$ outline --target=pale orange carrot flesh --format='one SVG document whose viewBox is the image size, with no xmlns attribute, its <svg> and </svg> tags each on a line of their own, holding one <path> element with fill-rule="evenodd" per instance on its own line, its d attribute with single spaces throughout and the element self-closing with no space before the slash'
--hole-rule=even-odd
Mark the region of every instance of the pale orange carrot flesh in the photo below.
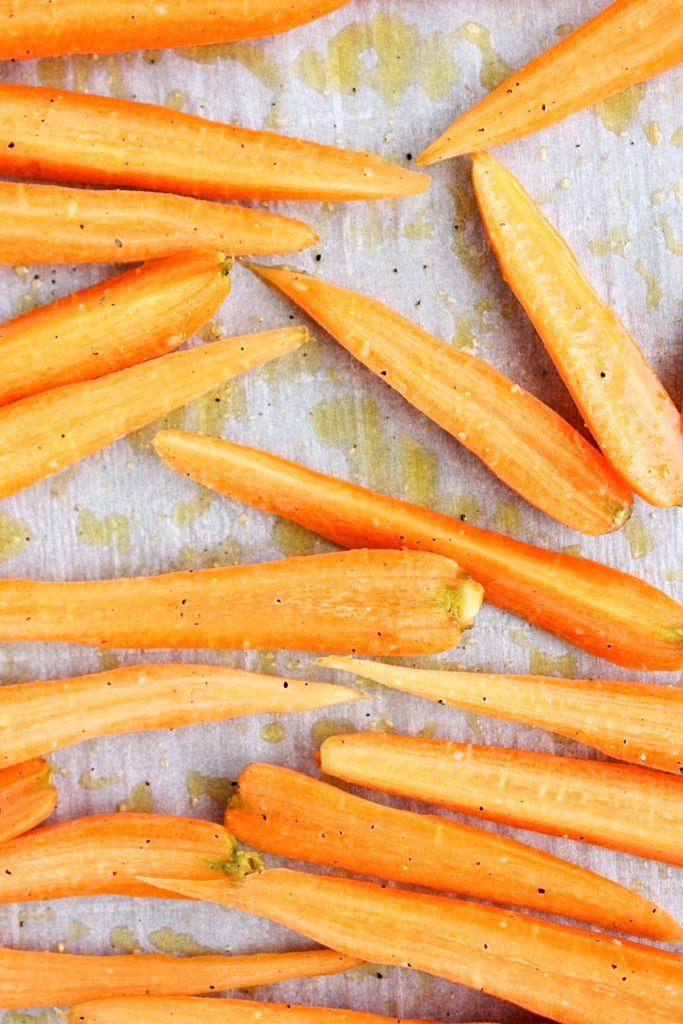
<svg viewBox="0 0 683 1024">
<path fill-rule="evenodd" d="M 504 81 L 491 93 L 459 118 L 416 159 L 423 166 L 460 155 L 475 152 L 522 137 L 545 128 L 582 109 L 669 69 L 680 62 L 683 51 L 683 0 L 616 0 L 597 15 Z"/>
<path fill-rule="evenodd" d="M 511 911 L 433 895 L 425 895 L 344 878 L 277 869 L 251 875 L 238 882 L 153 881 L 176 893 L 237 908 L 279 923 L 345 953 L 373 962 L 411 967 L 508 1000 L 528 1010 L 564 1024 L 681 1024 L 683 1017 L 679 993 L 683 982 L 683 957 L 651 947 L 553 923 Z"/>
<path fill-rule="evenodd" d="M 683 439 L 679 412 L 623 323 L 587 281 L 570 249 L 515 177 L 488 153 L 475 154 L 472 180 L 488 237 L 505 279 L 525 309 L 604 455 L 633 490 L 653 505 L 664 507 L 683 504 Z"/>
<path fill-rule="evenodd" d="M 183 352 L 169 354 L 97 379 L 60 387 L 0 408 L 0 498 L 8 497 L 102 449 L 122 437 L 149 424 L 234 377 L 298 348 L 309 339 L 307 329 L 293 327 L 220 341 Z"/>
<path fill-rule="evenodd" d="M 546 550 L 477 527 L 309 469 L 265 452 L 200 435 L 176 431 L 159 432 L 154 443 L 158 454 L 178 472 L 233 499 L 282 516 L 347 547 L 402 547 L 434 551 L 458 561 L 484 586 L 486 599 L 595 655 L 632 669 L 683 670 L 683 607 L 662 592 L 632 576 L 590 560 Z"/>
<path fill-rule="evenodd" d="M 517 827 L 597 844 L 652 859 L 683 866 L 683 780 L 644 768 L 522 751 L 400 736 L 363 734 L 334 737 L 324 742 L 320 751 L 323 772 L 356 784 L 420 800 Z"/>
<path fill-rule="evenodd" d="M 303 774 L 274 765 L 252 764 L 240 774 L 237 791 L 226 812 L 225 826 L 238 839 L 255 848 L 292 859 L 299 859 L 361 874 L 573 918 L 658 941 L 681 941 L 683 930 L 668 914 L 637 894 L 591 872 L 516 841 L 440 817 L 412 813 L 365 800 Z"/>
<path fill-rule="evenodd" d="M 539 727 L 593 747 L 615 758 L 679 775 L 683 772 L 683 691 L 677 687 L 613 680 L 581 680 L 462 671 L 432 671 L 332 656 L 318 661 L 325 667 L 344 670 L 389 687 L 470 712 Z"/>
<path fill-rule="evenodd" d="M 57 803 L 57 793 L 52 781 L 51 769 L 48 763 L 40 758 L 0 769 L 0 842 L 4 842 L 29 831 L 50 816 Z"/>
<path fill-rule="evenodd" d="M 188 958 L 153 954 L 130 954 L 111 956 L 90 956 L 0 948 L 0 1008 L 6 1009 L 61 1005 L 105 997 L 149 995 L 156 996 L 206 994 L 302 978 L 336 974 L 358 966 L 358 960 L 327 949 L 288 953 L 264 953 L 242 956 L 202 955 Z"/>
<path fill-rule="evenodd" d="M 430 177 L 396 166 L 372 154 L 355 152 L 268 132 L 217 123 L 160 106 L 32 86 L 0 85 L 0 172 L 13 177 L 114 186 L 123 185 L 206 198 L 299 199 L 329 201 L 394 198 L 423 193 L 429 186 Z"/>
<path fill-rule="evenodd" d="M 569 527 L 591 534 L 609 533 L 623 525 L 630 515 L 631 494 L 602 455 L 559 415 L 480 358 L 445 344 L 375 299 L 294 271 L 252 266 L 259 276 L 289 297 L 369 369 L 481 459 L 504 482 L 532 504 Z"/>
</svg>

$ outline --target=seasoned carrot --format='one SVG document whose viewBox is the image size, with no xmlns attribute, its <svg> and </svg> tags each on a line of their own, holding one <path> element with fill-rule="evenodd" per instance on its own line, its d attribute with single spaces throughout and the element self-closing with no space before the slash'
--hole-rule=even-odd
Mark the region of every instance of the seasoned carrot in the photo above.
<svg viewBox="0 0 683 1024">
<path fill-rule="evenodd" d="M 423 193 L 429 187 L 430 177 L 394 165 L 374 155 L 220 123 L 154 105 L 38 87 L 0 84 L 0 172 L 13 177 L 114 186 L 123 185 L 206 198 L 300 199 L 330 201 L 395 198 Z"/>
<path fill-rule="evenodd" d="M 340 951 L 375 962 L 417 969 L 510 1001 L 530 1011 L 565 1024 L 681 1024 L 683 1015 L 680 993 L 683 982 L 683 957 L 647 946 L 549 922 L 512 911 L 444 897 L 415 893 L 336 876 L 317 876 L 281 868 L 251 875 L 238 882 L 150 881 L 173 892 L 241 909 L 284 925 Z"/>
<path fill-rule="evenodd" d="M 275 254 L 301 250 L 315 243 L 318 235 L 303 222 L 264 211 L 155 192 L 76 188 L 26 183 L 0 182 L 0 263 L 13 264 L 135 262 L 180 254 L 190 249 L 218 249 L 232 256 Z"/>
<path fill-rule="evenodd" d="M 5 1009 L 61 1005 L 111 996 L 130 996 L 145 995 L 160 996 L 211 993 L 279 982 L 299 978 L 336 974 L 358 966 L 359 961 L 327 949 L 287 953 L 265 953 L 243 956 L 202 955 L 193 957 L 135 954 L 111 956 L 90 956 L 0 948 L 0 1008 Z"/>
<path fill-rule="evenodd" d="M 27 60 L 43 57 L 79 54 L 124 52 L 138 49 L 184 47 L 251 39 L 274 35 L 308 23 L 342 6 L 349 0 L 299 0 L 295 3 L 283 3 L 279 0 L 191 0 L 164 0 L 163 4 L 148 0 L 129 0 L 123 5 L 117 0 L 100 0 L 96 18 L 85 17 L 81 0 L 51 0 L 47 6 L 43 0 L 0 0 L 0 17 L 5 25 L 0 46 L 0 60 Z"/>
<path fill-rule="evenodd" d="M 52 782 L 51 769 L 47 762 L 39 758 L 0 769 L 0 843 L 27 832 L 50 816 L 57 803 L 57 792 Z"/>
<path fill-rule="evenodd" d="M 460 562 L 485 588 L 486 599 L 595 655 L 632 669 L 683 670 L 683 607 L 662 592 L 632 576 L 596 562 L 535 547 L 309 469 L 259 450 L 176 430 L 157 434 L 154 444 L 159 455 L 177 471 L 229 497 L 285 517 L 345 547 L 403 547 L 434 551 Z"/>
<path fill-rule="evenodd" d="M 584 869 L 509 838 L 443 818 L 404 811 L 365 800 L 303 774 L 274 765 L 252 764 L 238 778 L 239 787 L 226 812 L 225 825 L 236 838 L 258 849 L 292 859 L 300 859 L 361 874 L 564 916 L 660 941 L 681 941 L 683 929 L 665 912 L 637 894 Z"/>
<path fill-rule="evenodd" d="M 539 727 L 593 747 L 614 758 L 676 774 L 683 774 L 683 691 L 677 687 L 611 680 L 581 680 L 461 671 L 432 671 L 332 656 L 318 661 L 325 667 L 352 672 L 386 686 L 467 711 Z"/>
<path fill-rule="evenodd" d="M 449 560 L 432 553 L 385 551 L 357 551 L 285 559 L 275 562 L 171 573 L 152 577 L 81 582 L 47 582 L 17 579 L 0 580 L 0 640 L 76 642 L 104 647 L 156 648 L 287 649 L 406 655 L 441 652 L 456 645 L 463 630 L 470 626 L 481 603 L 481 588 Z"/>
<path fill-rule="evenodd" d="M 480 358 L 447 345 L 376 300 L 291 270 L 251 266 L 262 278 L 285 294 L 323 327 L 358 360 L 398 391 L 403 397 L 478 456 L 504 482 L 532 504 L 569 527 L 591 534 L 600 534 L 619 529 L 629 517 L 632 498 L 627 488 L 612 470 L 605 458 L 559 415 Z"/>
<path fill-rule="evenodd" d="M 679 64 L 683 53 L 683 0 L 617 0 L 521 69 L 515 72 L 486 97 L 459 118 L 416 159 L 423 166 L 463 154 L 475 152 L 537 132 L 583 109 Z"/>
<path fill-rule="evenodd" d="M 51 751 L 86 740 L 123 733 L 176 728 L 193 724 L 261 714 L 278 714 L 315 710 L 362 698 L 362 694 L 340 686 L 248 672 L 227 666 L 177 663 L 126 667 L 74 678 L 6 685 L 0 688 L 0 764 L 12 764 L 44 751 Z"/>
<path fill-rule="evenodd" d="M 0 408 L 0 498 L 8 497 L 102 449 L 127 434 L 147 425 L 234 377 L 300 347 L 308 338 L 307 329 L 293 327 L 220 341 L 184 352 L 169 354 L 96 379 L 57 388 Z"/>
<path fill-rule="evenodd" d="M 321 756 L 322 771 L 356 784 L 425 801 L 517 827 L 597 844 L 648 858 L 683 866 L 683 780 L 644 768 L 500 748 L 379 734 L 337 735 L 322 743 Z"/>
<path fill-rule="evenodd" d="M 683 503 L 683 440 L 679 412 L 623 323 L 586 280 L 571 250 L 514 176 L 488 153 L 481 153 L 474 156 L 473 175 L 476 196 L 490 242 L 504 276 L 527 313 L 604 455 L 633 490 L 653 505 L 664 507 Z"/>
</svg>

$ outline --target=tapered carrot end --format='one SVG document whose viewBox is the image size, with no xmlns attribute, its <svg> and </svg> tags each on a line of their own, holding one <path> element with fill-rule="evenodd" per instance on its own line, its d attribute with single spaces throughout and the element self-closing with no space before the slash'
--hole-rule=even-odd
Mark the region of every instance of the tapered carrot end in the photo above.
<svg viewBox="0 0 683 1024">
<path fill-rule="evenodd" d="M 233 875 L 215 882 L 202 882 L 180 879 L 172 879 L 152 878 L 137 876 L 137 881 L 168 893 L 194 900 L 212 902 L 228 906 L 232 905 L 230 895 L 245 875 Z"/>
<path fill-rule="evenodd" d="M 437 163 L 473 152 L 475 148 L 473 142 L 460 139 L 455 132 L 458 122 L 456 121 L 420 154 L 416 158 L 416 164 L 421 167 L 427 167 Z"/>
</svg>

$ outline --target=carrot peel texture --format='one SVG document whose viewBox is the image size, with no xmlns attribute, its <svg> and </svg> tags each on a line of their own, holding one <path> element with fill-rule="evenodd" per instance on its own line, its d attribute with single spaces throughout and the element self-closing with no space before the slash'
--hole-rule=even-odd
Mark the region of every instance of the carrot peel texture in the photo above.
<svg viewBox="0 0 683 1024">
<path fill-rule="evenodd" d="M 0 843 L 30 830 L 50 816 L 57 803 L 57 793 L 52 781 L 52 773 L 49 764 L 40 757 L 0 769 Z"/>
</svg>

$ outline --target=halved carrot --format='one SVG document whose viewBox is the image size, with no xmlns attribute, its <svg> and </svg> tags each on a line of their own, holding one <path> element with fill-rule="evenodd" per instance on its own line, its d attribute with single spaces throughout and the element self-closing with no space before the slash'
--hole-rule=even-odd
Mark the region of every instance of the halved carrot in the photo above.
<svg viewBox="0 0 683 1024">
<path fill-rule="evenodd" d="M 634 669 L 683 670 L 683 607 L 665 594 L 637 578 L 591 560 L 545 550 L 320 473 L 262 451 L 195 434 L 178 431 L 162 431 L 154 441 L 157 452 L 173 469 L 231 498 L 290 519 L 345 547 L 409 548 L 434 551 L 458 561 L 484 586 L 486 599 L 593 654 Z"/>
<path fill-rule="evenodd" d="M 315 243 L 318 235 L 302 221 L 261 210 L 154 192 L 80 188 L 0 181 L 0 263 L 12 264 L 134 262 L 175 255 L 194 249 L 214 248 L 233 256 L 273 254 L 301 250 Z"/>
<path fill-rule="evenodd" d="M 581 680 L 462 671 L 433 671 L 332 656 L 318 661 L 325 667 L 347 671 L 389 687 L 478 714 L 539 727 L 593 747 L 614 758 L 676 774 L 683 774 L 683 690 L 675 687 L 623 681 L 587 679 Z"/>
<path fill-rule="evenodd" d="M 164 4 L 148 0 L 130 0 L 122 6 L 119 0 L 100 0 L 97 18 L 84 18 L 80 0 L 51 0 L 47 6 L 43 0 L 3 0 L 0 11 L 7 24 L 0 45 L 0 60 L 26 60 L 49 56 L 98 53 L 112 53 L 151 48 L 160 49 L 222 43 L 274 35 L 308 23 L 342 6 L 349 0 L 300 0 L 295 4 L 284 4 L 278 0 L 231 0 L 227 3 L 214 0 L 164 0 Z"/>
<path fill-rule="evenodd" d="M 374 155 L 220 123 L 155 105 L 39 87 L 0 84 L 0 172 L 9 176 L 58 181 L 130 186 L 207 198 L 302 199 L 328 201 L 394 198 L 423 193 L 431 183 L 429 177 L 394 165 Z"/>
<path fill-rule="evenodd" d="M 239 775 L 237 791 L 226 811 L 225 825 L 236 838 L 258 849 L 292 859 L 300 859 L 361 874 L 555 914 L 660 941 L 681 941 L 683 930 L 666 912 L 629 890 L 580 867 L 508 838 L 443 818 L 404 811 L 365 800 L 303 774 L 273 765 L 251 764 Z"/>
<path fill-rule="evenodd" d="M 505 279 L 525 309 L 600 448 L 623 479 L 644 499 L 660 508 L 683 503 L 683 437 L 678 411 L 624 324 L 587 281 L 569 247 L 514 176 L 487 152 L 474 156 L 473 181 L 479 207 L 490 242 Z"/>
<path fill-rule="evenodd" d="M 52 781 L 51 769 L 48 763 L 40 758 L 0 769 L 0 843 L 27 832 L 50 816 L 57 803 L 57 793 Z"/>
<path fill-rule="evenodd" d="M 367 882 L 280 869 L 250 875 L 239 882 L 150 881 L 170 891 L 240 909 L 284 925 L 340 951 L 374 962 L 414 968 L 510 1001 L 526 1009 L 565 1024 L 680 1024 L 683 1016 L 680 994 L 683 983 L 683 956 L 580 929 L 563 926 L 518 913 L 471 902 L 386 888 Z"/>
<path fill-rule="evenodd" d="M 683 781 L 649 769 L 524 751 L 399 736 L 362 734 L 331 737 L 320 747 L 323 772 L 363 786 L 413 798 L 517 827 L 592 843 L 653 859 L 683 866 Z"/>
<path fill-rule="evenodd" d="M 12 764 L 44 751 L 51 751 L 90 739 L 123 733 L 175 728 L 204 722 L 225 720 L 241 716 L 309 711 L 360 699 L 364 696 L 344 687 L 292 678 L 257 674 L 226 666 L 176 663 L 123 667 L 82 677 L 6 685 L 0 688 L 0 764 Z"/>
<path fill-rule="evenodd" d="M 242 956 L 202 955 L 188 958 L 153 954 L 129 954 L 113 956 L 90 956 L 0 948 L 0 1008 L 4 1009 L 62 1005 L 110 996 L 169 995 L 211 993 L 308 977 L 336 974 L 358 966 L 359 961 L 328 949 L 286 953 L 264 953 Z"/>
<path fill-rule="evenodd" d="M 418 164 L 424 166 L 456 156 L 481 150 L 522 137 L 547 127 L 582 109 L 671 68 L 680 62 L 683 51 L 683 1 L 676 0 L 616 0 L 590 20 L 508 78 L 491 93 L 459 118 L 417 158 Z"/>
<path fill-rule="evenodd" d="M 172 353 L 94 380 L 68 385 L 35 395 L 0 409 L 0 498 L 8 497 L 102 449 L 127 434 L 149 424 L 234 377 L 282 355 L 295 350 L 308 340 L 308 330 L 292 327 L 220 341 L 179 353 Z"/>
<path fill-rule="evenodd" d="M 0 640 L 76 642 L 104 647 L 157 648 L 288 649 L 404 655 L 441 652 L 456 645 L 463 629 L 469 628 L 481 603 L 481 588 L 448 559 L 429 553 L 386 551 L 353 551 L 285 559 L 275 562 L 172 573 L 151 577 L 80 582 L 48 582 L 20 579 L 0 580 Z"/>
<path fill-rule="evenodd" d="M 351 354 L 477 456 L 506 484 L 541 510 L 566 525 L 589 534 L 600 534 L 619 529 L 629 518 L 632 500 L 628 489 L 599 452 L 555 412 L 476 355 L 448 346 L 377 300 L 294 271 L 250 265 L 253 270 L 268 283 L 279 289 L 331 334 Z"/>
</svg>

